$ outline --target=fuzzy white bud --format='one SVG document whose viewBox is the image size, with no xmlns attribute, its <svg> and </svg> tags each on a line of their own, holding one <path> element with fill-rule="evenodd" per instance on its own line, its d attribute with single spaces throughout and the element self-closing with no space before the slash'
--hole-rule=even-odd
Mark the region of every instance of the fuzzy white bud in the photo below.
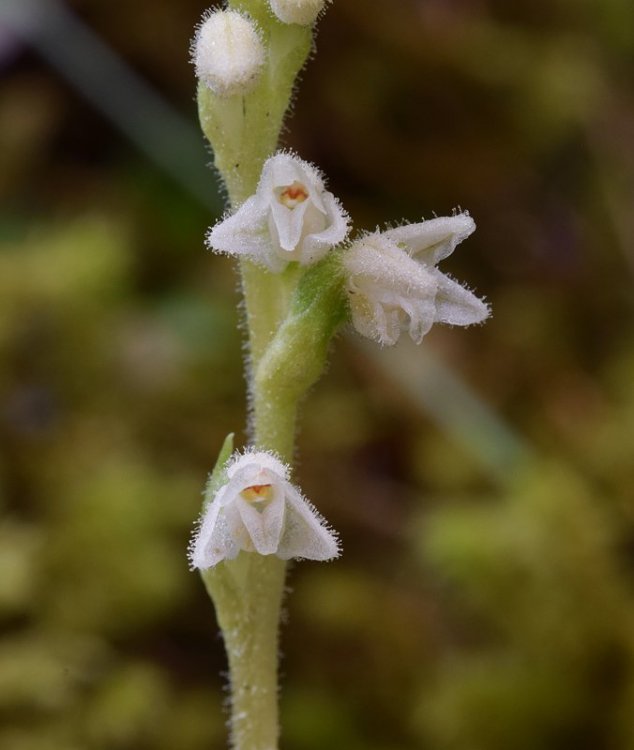
<svg viewBox="0 0 634 750">
<path fill-rule="evenodd" d="M 207 15 L 197 30 L 192 46 L 192 56 L 198 78 L 218 96 L 227 97 L 247 93 L 257 82 L 266 58 L 265 48 L 255 25 L 248 17 L 236 11 L 226 10 L 218 10 Z"/>
<path fill-rule="evenodd" d="M 271 9 L 278 19 L 284 23 L 288 24 L 309 25 L 313 23 L 326 4 L 326 0 L 270 0 L 270 5 Z"/>
</svg>

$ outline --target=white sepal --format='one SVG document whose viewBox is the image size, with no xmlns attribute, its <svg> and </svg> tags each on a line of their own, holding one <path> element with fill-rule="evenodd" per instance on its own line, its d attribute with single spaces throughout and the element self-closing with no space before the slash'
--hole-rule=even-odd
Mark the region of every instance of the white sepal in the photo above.
<svg viewBox="0 0 634 750">
<path fill-rule="evenodd" d="M 383 232 L 382 236 L 390 240 L 406 250 L 411 256 L 416 258 L 428 266 L 434 266 L 453 253 L 457 245 L 474 232 L 476 228 L 475 222 L 467 212 L 447 217 L 439 217 L 414 224 L 408 224 Z"/>
<path fill-rule="evenodd" d="M 249 17 L 233 10 L 216 10 L 206 15 L 197 29 L 192 45 L 192 59 L 195 65 L 197 77 L 218 96 L 225 97 L 247 94 L 257 82 L 266 59 L 265 48 L 257 28 Z"/>
<path fill-rule="evenodd" d="M 354 242 L 344 253 L 343 263 L 347 273 L 349 298 L 353 324 L 360 333 L 385 345 L 395 345 L 403 330 L 407 330 L 412 340 L 419 344 L 435 322 L 465 326 L 484 321 L 491 314 L 488 305 L 435 267 L 438 262 L 451 254 L 459 242 L 474 231 L 476 225 L 467 213 L 449 217 L 444 217 L 367 235 Z"/>
<path fill-rule="evenodd" d="M 340 555 L 338 540 L 315 509 L 290 482 L 288 468 L 273 455 L 265 452 L 248 452 L 233 459 L 227 469 L 227 481 L 217 492 L 205 510 L 189 548 L 190 563 L 193 568 L 205 569 L 212 567 L 223 560 L 235 558 L 241 550 L 267 555 L 274 554 L 283 559 L 302 558 L 317 560 L 329 560 Z"/>
<path fill-rule="evenodd" d="M 244 257 L 274 272 L 281 272 L 293 260 L 304 266 L 311 265 L 322 259 L 331 248 L 344 240 L 348 231 L 348 217 L 334 196 L 326 190 L 320 172 L 313 166 L 291 154 L 278 153 L 265 162 L 256 193 L 245 201 L 236 212 L 218 223 L 209 231 L 206 240 L 208 246 L 218 252 Z"/>
</svg>

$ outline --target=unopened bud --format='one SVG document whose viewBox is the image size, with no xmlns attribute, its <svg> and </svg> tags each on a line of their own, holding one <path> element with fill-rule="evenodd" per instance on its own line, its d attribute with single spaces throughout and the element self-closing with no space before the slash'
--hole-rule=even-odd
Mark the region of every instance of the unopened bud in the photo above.
<svg viewBox="0 0 634 750">
<path fill-rule="evenodd" d="M 192 46 L 192 54 L 197 77 L 216 94 L 223 97 L 245 94 L 256 84 L 265 61 L 265 49 L 255 24 L 246 16 L 236 11 L 221 11 L 210 13 L 203 21 L 197 30 Z"/>
<path fill-rule="evenodd" d="M 313 23 L 326 4 L 326 0 L 270 0 L 270 5 L 271 9 L 278 19 L 284 23 L 289 24 L 309 25 Z"/>
</svg>

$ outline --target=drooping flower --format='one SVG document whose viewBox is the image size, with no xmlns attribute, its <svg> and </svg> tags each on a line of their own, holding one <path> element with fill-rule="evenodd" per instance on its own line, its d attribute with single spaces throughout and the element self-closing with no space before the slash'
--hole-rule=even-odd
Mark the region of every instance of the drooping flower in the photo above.
<svg viewBox="0 0 634 750">
<path fill-rule="evenodd" d="M 413 341 L 419 344 L 435 322 L 465 326 L 484 321 L 490 314 L 489 306 L 467 289 L 437 269 L 436 264 L 451 254 L 457 245 L 475 230 L 475 222 L 466 212 L 455 216 L 438 218 L 367 235 L 356 241 L 344 253 L 343 262 L 348 278 L 348 289 L 353 324 L 360 333 L 385 345 L 394 345 L 403 330 L 407 330 Z"/>
<path fill-rule="evenodd" d="M 209 247 L 219 252 L 244 257 L 275 272 L 280 272 L 293 260 L 305 266 L 316 263 L 333 247 L 344 240 L 348 231 L 348 216 L 332 193 L 326 190 L 321 174 L 315 167 L 288 153 L 278 153 L 265 162 L 255 195 L 248 198 L 236 212 L 218 223 L 209 231 L 206 240 Z"/>
<path fill-rule="evenodd" d="M 266 58 L 265 48 L 257 28 L 249 17 L 235 10 L 216 10 L 204 16 L 192 43 L 192 60 L 195 64 L 197 77 L 218 96 L 225 97 L 241 95 L 249 92 L 257 82 Z"/>
<path fill-rule="evenodd" d="M 234 457 L 227 469 L 227 483 L 220 488 L 205 510 L 189 549 L 189 558 L 193 568 L 205 569 L 214 566 L 222 560 L 235 558 L 241 550 L 267 555 L 274 554 L 283 559 L 300 558 L 316 560 L 327 560 L 337 557 L 340 551 L 337 538 L 316 510 L 289 480 L 289 468 L 268 452 L 248 452 Z"/>
<path fill-rule="evenodd" d="M 271 9 L 278 19 L 284 23 L 306 25 L 312 24 L 325 6 L 327 0 L 270 0 L 270 5 Z"/>
</svg>

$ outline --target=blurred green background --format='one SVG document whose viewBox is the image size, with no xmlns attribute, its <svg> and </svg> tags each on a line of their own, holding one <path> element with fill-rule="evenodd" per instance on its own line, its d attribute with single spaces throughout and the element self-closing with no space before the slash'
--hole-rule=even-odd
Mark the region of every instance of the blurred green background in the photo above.
<svg viewBox="0 0 634 750">
<path fill-rule="evenodd" d="M 318 54 L 305 70 L 283 142 L 322 167 L 359 229 L 469 209 L 479 229 L 442 267 L 489 299 L 495 316 L 480 329 L 433 329 L 422 346 L 380 350 L 347 334 L 338 340 L 328 375 L 315 387 L 303 410 L 297 477 L 308 496 L 342 535 L 345 553 L 336 564 L 303 563 L 292 568 L 283 639 L 283 747 L 299 750 L 560 750 L 630 750 L 634 745 L 634 7 L 629 0 L 335 0 L 319 27 Z M 202 237 L 223 206 L 196 121 L 189 38 L 205 6 L 196 0 L 74 1 L 62 5 L 26 0 L 2 0 L 0 19 L 0 747 L 10 750 L 199 750 L 225 747 L 224 656 L 213 613 L 197 576 L 188 572 L 184 553 L 206 475 L 227 432 L 244 439 L 245 408 L 237 276 L 230 260 L 205 252 Z"/>
</svg>

